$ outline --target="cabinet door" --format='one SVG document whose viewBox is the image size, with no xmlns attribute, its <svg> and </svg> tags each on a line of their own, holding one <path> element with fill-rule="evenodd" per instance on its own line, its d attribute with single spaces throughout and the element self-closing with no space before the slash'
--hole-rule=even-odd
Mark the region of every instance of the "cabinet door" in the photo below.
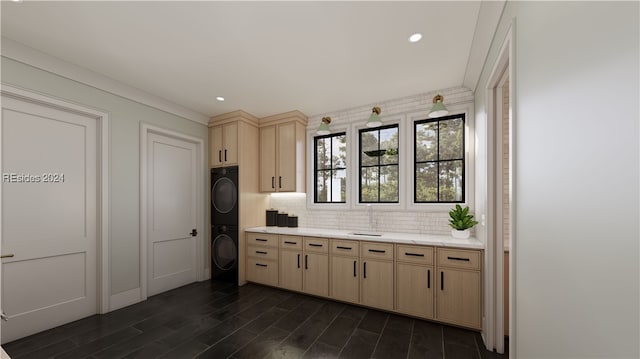
<svg viewBox="0 0 640 359">
<path fill-rule="evenodd" d="M 359 294 L 358 259 L 355 257 L 349 257 L 331 256 L 331 291 L 330 296 L 333 298 L 354 303 L 358 303 L 359 299 Z"/>
<path fill-rule="evenodd" d="M 223 133 L 223 140 L 222 159 L 225 166 L 237 165 L 238 161 L 238 123 L 234 122 L 234 123 L 225 124 L 222 129 Z"/>
<path fill-rule="evenodd" d="M 278 285 L 278 263 L 274 261 L 269 260 L 265 260 L 253 258 L 247 258 L 247 280 L 253 282 L 269 285 L 276 286 Z"/>
<path fill-rule="evenodd" d="M 428 266 L 400 263 L 398 262 L 396 274 L 396 294 L 397 304 L 396 309 L 400 312 L 409 314 L 429 319 L 433 318 L 433 299 L 434 294 L 433 289 L 435 286 L 434 275 L 432 266 Z"/>
<path fill-rule="evenodd" d="M 481 284 L 480 272 L 439 268 L 437 275 L 436 298 L 436 319 L 441 321 L 473 328 L 480 329 L 481 325 L 481 295 L 480 282 Z"/>
<path fill-rule="evenodd" d="M 304 253 L 304 286 L 303 288 L 306 293 L 323 296 L 328 296 L 328 256 L 324 254 L 310 253 Z"/>
<path fill-rule="evenodd" d="M 209 159 L 210 167 L 219 167 L 223 165 L 223 135 L 222 126 L 209 127 L 209 136 L 210 150 Z"/>
<path fill-rule="evenodd" d="M 279 279 L 280 287 L 292 290 L 302 291 L 302 255 L 301 251 L 282 250 L 280 251 L 279 270 Z"/>
<path fill-rule="evenodd" d="M 276 183 L 277 191 L 286 192 L 296 192 L 296 151 L 296 125 L 294 121 L 290 123 L 280 124 L 277 129 L 277 174 Z"/>
<path fill-rule="evenodd" d="M 368 306 L 389 310 L 393 310 L 393 262 L 387 261 L 363 260 L 361 288 L 362 288 L 361 303 Z"/>
<path fill-rule="evenodd" d="M 276 171 L 276 126 L 267 126 L 260 129 L 260 192 L 276 192 Z"/>
</svg>

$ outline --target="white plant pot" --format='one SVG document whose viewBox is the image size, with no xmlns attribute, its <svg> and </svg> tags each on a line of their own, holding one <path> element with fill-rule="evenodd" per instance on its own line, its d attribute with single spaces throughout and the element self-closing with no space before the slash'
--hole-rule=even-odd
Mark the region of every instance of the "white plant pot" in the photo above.
<svg viewBox="0 0 640 359">
<path fill-rule="evenodd" d="M 451 232 L 453 238 L 460 239 L 466 239 L 470 237 L 470 231 L 469 229 L 461 230 L 452 229 Z"/>
</svg>

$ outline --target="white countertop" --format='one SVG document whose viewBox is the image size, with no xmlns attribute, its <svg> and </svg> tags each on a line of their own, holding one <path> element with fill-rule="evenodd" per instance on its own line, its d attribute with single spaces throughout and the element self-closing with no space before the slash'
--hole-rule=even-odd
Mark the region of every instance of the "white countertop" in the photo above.
<svg viewBox="0 0 640 359">
<path fill-rule="evenodd" d="M 381 236 L 357 235 L 352 233 L 372 233 L 367 231 L 356 231 L 301 227 L 297 227 L 293 228 L 285 227 L 257 227 L 244 229 L 247 232 L 277 234 L 290 235 L 319 237 L 356 240 L 381 242 L 405 244 L 430 245 L 437 246 L 476 249 L 484 249 L 484 243 L 473 237 L 466 239 L 455 239 L 450 236 L 442 235 L 419 234 L 384 232 L 372 232 L 379 235 Z"/>
</svg>

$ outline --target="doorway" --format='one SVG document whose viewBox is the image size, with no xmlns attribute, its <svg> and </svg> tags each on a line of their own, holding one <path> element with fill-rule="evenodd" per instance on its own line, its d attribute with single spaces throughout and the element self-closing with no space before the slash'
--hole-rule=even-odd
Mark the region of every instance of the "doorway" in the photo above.
<svg viewBox="0 0 640 359">
<path fill-rule="evenodd" d="M 2 179 L 1 248 L 3 256 L 0 268 L 2 281 L 0 285 L 3 317 L 0 336 L 4 343 L 107 310 L 108 272 L 105 267 L 108 262 L 108 221 L 108 201 L 108 117 L 103 113 L 6 85 L 2 89 L 2 116 L 0 120 L 1 134 L 0 138 Z"/>
<path fill-rule="evenodd" d="M 141 281 L 143 289 L 143 299 L 196 281 L 204 279 L 204 241 L 207 231 L 203 230 L 203 150 L 204 144 L 202 140 L 168 130 L 143 125 L 141 147 L 141 207 L 142 221 L 141 225 L 142 239 Z"/>
</svg>

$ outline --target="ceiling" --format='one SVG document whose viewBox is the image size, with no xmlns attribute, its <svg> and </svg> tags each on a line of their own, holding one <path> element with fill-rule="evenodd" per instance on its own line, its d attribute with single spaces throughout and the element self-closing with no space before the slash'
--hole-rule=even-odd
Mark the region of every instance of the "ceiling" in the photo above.
<svg viewBox="0 0 640 359">
<path fill-rule="evenodd" d="M 33 2 L 26 0 L 20 3 L 2 2 L 2 36 L 85 68 L 207 116 L 216 115 L 239 109 L 261 117 L 297 109 L 308 115 L 315 115 L 425 92 L 465 85 L 481 3 L 477 1 L 463 2 L 158 2 Z M 423 34 L 422 42 L 410 43 L 407 38 L 416 31 Z M 225 102 L 216 101 L 217 96 L 224 96 Z"/>
</svg>

